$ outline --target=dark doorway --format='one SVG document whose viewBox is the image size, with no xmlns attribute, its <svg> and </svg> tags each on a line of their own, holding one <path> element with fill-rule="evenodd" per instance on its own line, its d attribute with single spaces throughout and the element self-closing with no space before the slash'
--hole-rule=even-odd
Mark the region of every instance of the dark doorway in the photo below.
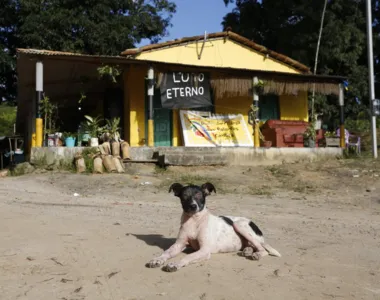
<svg viewBox="0 0 380 300">
<path fill-rule="evenodd" d="M 120 136 L 123 137 L 124 135 L 124 99 L 123 90 L 120 88 L 110 88 L 106 90 L 104 101 L 104 117 L 107 119 L 120 118 Z"/>
<path fill-rule="evenodd" d="M 260 120 L 264 121 L 271 120 L 277 120 L 280 118 L 279 109 L 279 97 L 276 95 L 262 95 L 264 96 L 260 96 L 259 103 L 259 116 Z"/>
</svg>

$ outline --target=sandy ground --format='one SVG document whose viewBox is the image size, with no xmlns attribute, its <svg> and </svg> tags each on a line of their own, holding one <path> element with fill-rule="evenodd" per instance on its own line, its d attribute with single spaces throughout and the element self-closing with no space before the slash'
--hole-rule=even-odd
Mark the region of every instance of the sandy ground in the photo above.
<svg viewBox="0 0 380 300">
<path fill-rule="evenodd" d="M 150 166 L 136 166 L 130 170 L 130 174 L 93 176 L 39 171 L 27 176 L 0 178 L 0 299 L 59 299 L 63 300 L 86 299 L 188 299 L 215 300 L 240 299 L 380 299 L 380 185 L 378 165 L 370 161 L 332 161 L 323 163 L 307 163 L 269 167 L 247 168 L 243 167 L 173 168 L 161 173 Z M 268 242 L 283 254 L 281 258 L 267 257 L 258 262 L 246 259 L 234 253 L 213 255 L 209 261 L 188 266 L 175 273 L 167 273 L 159 269 L 147 269 L 144 264 L 172 244 L 178 231 L 181 208 L 178 199 L 166 191 L 171 182 L 201 182 L 205 180 L 214 182 L 218 194 L 208 197 L 208 207 L 214 213 L 246 216 L 252 218 L 263 231 Z"/>
</svg>

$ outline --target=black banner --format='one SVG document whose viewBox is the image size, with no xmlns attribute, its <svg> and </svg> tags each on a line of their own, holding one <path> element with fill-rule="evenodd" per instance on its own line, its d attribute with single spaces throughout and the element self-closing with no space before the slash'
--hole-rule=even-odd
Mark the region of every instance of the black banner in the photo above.
<svg viewBox="0 0 380 300">
<path fill-rule="evenodd" d="M 172 72 L 164 74 L 160 87 L 161 99 L 162 107 L 168 109 L 195 108 L 212 106 L 210 87 L 210 78 L 209 74 L 203 73 L 193 73 Z"/>
</svg>

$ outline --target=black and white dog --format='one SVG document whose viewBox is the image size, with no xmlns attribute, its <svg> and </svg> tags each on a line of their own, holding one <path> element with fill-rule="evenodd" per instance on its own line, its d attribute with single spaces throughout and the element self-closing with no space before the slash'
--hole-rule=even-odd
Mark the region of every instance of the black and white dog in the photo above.
<svg viewBox="0 0 380 300">
<path fill-rule="evenodd" d="M 218 217 L 210 213 L 207 209 L 205 204 L 207 196 L 216 191 L 212 183 L 206 183 L 201 186 L 190 185 L 184 186 L 178 183 L 175 183 L 170 186 L 169 192 L 173 191 L 175 196 L 179 197 L 181 201 L 183 212 L 181 219 L 181 225 L 176 242 L 159 256 L 147 263 L 147 267 L 153 268 L 162 266 L 170 259 L 181 253 L 188 244 L 196 251 L 185 257 L 177 263 L 173 262 L 166 265 L 163 269 L 169 272 L 174 272 L 191 263 L 209 259 L 212 253 L 219 253 L 234 252 L 242 250 L 244 255 L 252 257 L 252 259 L 257 260 L 269 254 L 274 256 L 281 257 L 280 253 L 265 242 L 261 230 L 249 219 L 243 217 L 223 216 Z"/>
</svg>

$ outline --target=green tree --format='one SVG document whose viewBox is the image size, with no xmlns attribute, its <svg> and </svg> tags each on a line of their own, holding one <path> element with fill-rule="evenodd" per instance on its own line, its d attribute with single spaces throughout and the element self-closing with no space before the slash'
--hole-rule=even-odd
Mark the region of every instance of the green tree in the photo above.
<svg viewBox="0 0 380 300">
<path fill-rule="evenodd" d="M 313 68 L 323 5 L 325 1 L 302 0 L 264 0 L 260 1 L 244 0 L 223 0 L 227 5 L 231 3 L 235 5 L 232 11 L 225 16 L 222 24 L 224 28 L 231 27 L 232 30 L 269 48 L 289 56 Z M 365 5 L 365 0 L 336 0 L 328 2 L 323 33 L 321 42 L 317 73 L 328 75 L 341 75 L 347 77 L 350 85 L 346 95 L 346 112 L 349 117 L 354 117 L 361 111 L 365 111 L 368 104 L 368 86 Z M 332 97 L 319 98 L 316 104 L 333 118 L 337 118 L 336 98 Z M 380 46 L 379 40 L 380 26 L 378 21 L 380 16 L 379 11 L 380 1 L 372 1 L 374 14 L 374 34 L 376 45 Z M 377 74 L 380 74 L 379 51 L 375 48 Z M 362 104 L 357 104 L 359 99 Z"/>
<path fill-rule="evenodd" d="M 17 47 L 23 47 L 77 52 L 91 54 L 117 55 L 124 50 L 132 47 L 143 39 L 148 39 L 152 42 L 156 42 L 167 34 L 171 18 L 176 9 L 175 4 L 169 0 L 85 0 L 81 1 L 73 0 L 3 0 L 0 9 L 0 97 L 8 99 L 14 98 L 15 92 L 15 51 Z"/>
</svg>

